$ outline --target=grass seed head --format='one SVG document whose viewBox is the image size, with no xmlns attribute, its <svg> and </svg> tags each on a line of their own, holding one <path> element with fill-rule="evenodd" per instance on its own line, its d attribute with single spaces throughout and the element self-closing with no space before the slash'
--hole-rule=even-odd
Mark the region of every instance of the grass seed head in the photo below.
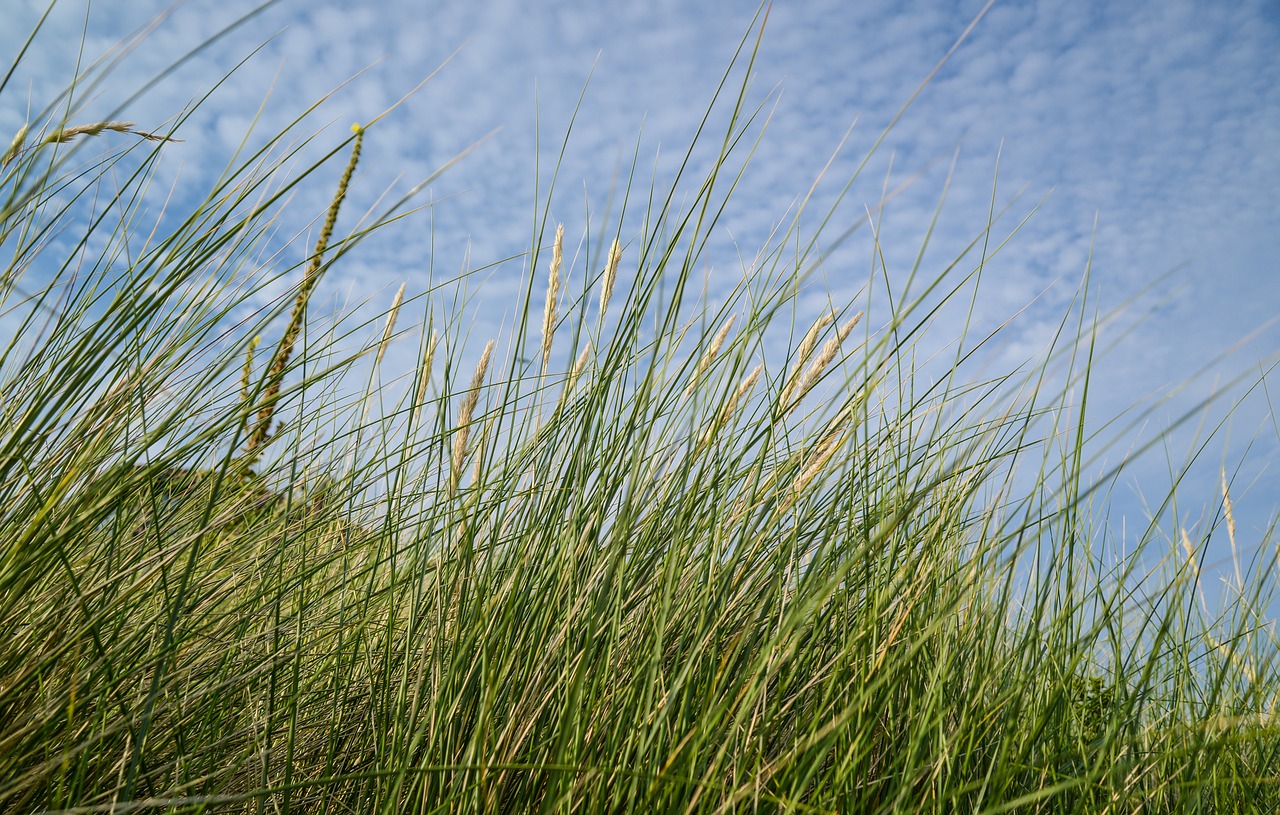
<svg viewBox="0 0 1280 815">
<path fill-rule="evenodd" d="M 242 370 L 241 383 L 241 400 L 245 405 L 246 411 L 242 425 L 242 432 L 247 432 L 247 426 L 249 417 L 248 406 L 250 395 L 250 382 L 252 375 L 252 370 L 254 353 L 261 340 L 261 336 L 253 336 L 246 349 L 245 362 Z"/>
<path fill-rule="evenodd" d="M 742 398 L 749 393 L 763 372 L 764 364 L 759 364 L 743 379 L 734 393 L 722 407 L 714 424 L 706 429 L 699 441 L 699 449 L 703 448 L 710 443 L 717 432 L 729 422 Z"/>
<path fill-rule="evenodd" d="M 384 354 L 393 333 L 396 320 L 406 286 L 403 282 L 395 296 L 388 315 L 383 337 L 379 345 L 375 361 L 375 368 L 382 361 Z"/>
<path fill-rule="evenodd" d="M 104 121 L 91 124 L 74 126 L 63 128 L 56 128 L 47 134 L 42 140 L 41 144 L 54 144 L 67 143 L 80 136 L 97 136 L 106 131 L 135 135 L 146 140 L 153 141 L 175 142 L 181 140 L 145 131 L 136 130 L 133 122 L 109 121 Z M 22 132 L 25 134 L 25 126 Z"/>
<path fill-rule="evenodd" d="M 553 334 L 557 317 L 557 302 L 560 283 L 560 276 L 562 261 L 564 228 L 562 224 L 557 227 L 553 245 L 553 252 L 550 269 L 542 329 L 542 343 L 541 350 L 543 371 L 545 372 L 548 366 Z"/>
<path fill-rule="evenodd" d="M 363 135 L 363 129 L 355 134 L 352 152 L 327 211 L 326 218 L 289 318 L 288 326 L 277 348 L 268 372 L 268 384 L 263 396 L 263 403 L 258 412 L 257 424 L 245 443 L 246 458 L 251 465 L 269 439 L 271 419 L 284 374 L 301 330 L 309 298 L 321 274 L 323 257 L 340 209 L 345 198 L 350 180 L 360 157 Z"/>
<path fill-rule="evenodd" d="M 565 382 L 559 398 L 557 402 L 557 409 L 565 402 L 589 360 L 592 349 L 593 348 L 589 340 L 576 360 L 574 366 Z"/>
<path fill-rule="evenodd" d="M 822 331 L 834 321 L 834 316 L 828 312 L 820 316 L 814 323 L 804 337 L 798 349 L 795 369 L 798 370 L 808 358 L 817 344 L 818 339 Z"/>
<path fill-rule="evenodd" d="M 799 377 L 805 363 L 815 347 L 822 331 L 834 321 L 833 315 L 829 312 L 821 315 L 814 323 L 805 335 L 796 353 L 796 357 L 779 402 L 786 405 L 800 380 Z"/>
<path fill-rule="evenodd" d="M 822 472 L 838 448 L 844 433 L 844 424 L 841 423 L 829 431 L 822 439 L 814 449 L 810 462 L 800 473 L 792 484 L 792 493 L 798 495 Z"/>
<path fill-rule="evenodd" d="M 863 314 L 859 312 L 838 329 L 835 336 L 831 337 L 824 345 L 821 354 L 813 361 L 800 379 L 796 381 L 794 387 L 789 386 L 784 392 L 781 402 L 784 406 L 784 412 L 791 412 L 822 377 L 826 369 L 836 357 L 842 344 L 860 320 Z"/>
<path fill-rule="evenodd" d="M 684 393 L 685 398 L 691 396 L 702 376 L 714 361 L 722 347 L 736 319 L 736 314 L 730 316 L 722 326 L 700 359 L 697 367 Z"/>
<path fill-rule="evenodd" d="M 617 270 L 621 257 L 621 245 L 616 237 L 612 243 L 603 277 L 600 297 L 599 316 L 602 324 L 610 300 L 616 279 Z"/>
<path fill-rule="evenodd" d="M 66 143 L 81 135 L 96 136 L 105 131 L 124 133 L 130 132 L 133 122 L 104 121 L 87 125 L 82 125 L 63 128 L 55 128 L 44 137 L 43 142 L 49 144 Z"/>
<path fill-rule="evenodd" d="M 459 410 L 458 427 L 453 446 L 450 485 L 449 492 L 451 496 L 456 492 L 467 450 L 467 443 L 474 410 L 478 402 L 479 392 L 487 373 L 495 340 L 489 340 L 479 361 L 467 393 L 464 397 Z"/>
<path fill-rule="evenodd" d="M 722 411 L 722 422 L 727 420 L 729 415 L 733 413 L 742 397 L 746 395 L 752 388 L 763 372 L 763 364 L 759 364 L 743 380 L 734 394 L 725 405 Z"/>
<path fill-rule="evenodd" d="M 575 362 L 570 377 L 570 385 L 576 380 L 584 369 L 589 358 L 592 347 L 589 340 L 586 345 Z"/>
<path fill-rule="evenodd" d="M 9 147 L 0 160 L 0 168 L 6 167 L 18 156 L 22 149 L 29 128 L 25 123 L 16 133 Z"/>
<path fill-rule="evenodd" d="M 1232 553 L 1232 558 L 1238 587 L 1243 587 L 1243 580 L 1236 542 L 1236 527 L 1232 501 L 1229 494 L 1228 484 L 1224 468 L 1221 473 L 1221 484 L 1223 499 L 1223 507 L 1225 520 L 1227 525 L 1228 537 Z"/>
</svg>

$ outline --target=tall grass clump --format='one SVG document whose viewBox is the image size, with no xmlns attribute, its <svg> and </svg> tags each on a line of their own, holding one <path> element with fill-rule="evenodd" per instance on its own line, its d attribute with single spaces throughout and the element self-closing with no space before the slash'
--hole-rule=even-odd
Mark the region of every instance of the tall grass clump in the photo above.
<svg viewBox="0 0 1280 815">
<path fill-rule="evenodd" d="M 1083 413 L 1095 335 L 1081 298 L 1038 369 L 979 379 L 966 373 L 966 337 L 947 376 L 926 381 L 912 360 L 933 310 L 966 289 L 1007 237 L 994 217 L 968 248 L 884 314 L 876 302 L 835 303 L 810 325 L 789 318 L 818 248 L 795 227 L 763 249 L 737 287 L 714 309 L 688 295 L 690 280 L 741 171 L 755 120 L 742 92 L 727 97 L 728 131 L 691 197 L 680 199 L 692 161 L 667 192 L 631 193 L 584 266 L 564 246 L 585 228 L 536 216 L 517 321 L 507 335 L 468 343 L 454 314 L 421 327 L 414 377 L 399 402 L 369 416 L 375 385 L 355 394 L 334 384 L 380 365 L 407 299 L 353 334 L 305 330 L 322 277 L 393 215 L 341 236 L 340 210 L 362 148 L 377 151 L 377 125 L 356 131 L 294 176 L 288 130 L 228 168 L 190 213 L 141 226 L 141 200 L 159 156 L 182 145 L 124 122 L 72 123 L 79 97 L 64 96 L 15 136 L 0 171 L 1 312 L 6 327 L 0 387 L 0 811 L 80 813 L 789 812 L 1273 812 L 1280 803 L 1274 641 L 1261 616 L 1274 575 L 1274 540 L 1223 610 L 1210 610 L 1197 581 L 1211 530 L 1152 529 L 1117 567 L 1095 554 L 1108 541 L 1089 516 Z M 294 200 L 324 225 L 292 269 L 273 239 L 285 199 L 311 176 L 335 185 L 332 201 Z M 290 295 L 262 308 L 264 259 L 295 282 Z M 366 332 L 374 339 L 352 352 L 343 344 Z"/>
</svg>

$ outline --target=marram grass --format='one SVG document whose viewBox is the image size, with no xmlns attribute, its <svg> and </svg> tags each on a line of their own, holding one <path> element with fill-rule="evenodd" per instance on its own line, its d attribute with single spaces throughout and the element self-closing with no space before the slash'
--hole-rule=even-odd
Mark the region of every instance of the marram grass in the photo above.
<svg viewBox="0 0 1280 815">
<path fill-rule="evenodd" d="M 421 328 L 419 364 L 401 402 L 368 419 L 371 391 L 350 402 L 326 386 L 359 364 L 381 365 L 403 304 L 403 288 L 360 355 L 301 338 L 319 277 L 377 229 L 331 241 L 365 129 L 329 154 L 350 156 L 315 249 L 301 260 L 295 293 L 266 314 L 249 310 L 253 268 L 289 189 L 283 132 L 259 156 L 230 168 L 197 209 L 153 236 L 135 235 L 137 197 L 156 155 L 175 146 L 166 134 L 139 157 L 131 123 L 68 124 L 49 114 L 24 126 L 5 155 L 0 191 L 3 319 L 16 326 L 0 365 L 0 809 L 14 813 L 909 812 L 1181 813 L 1272 812 L 1280 805 L 1275 641 L 1260 619 L 1274 575 L 1274 540 L 1223 611 L 1211 611 L 1197 585 L 1206 540 L 1152 528 L 1133 559 L 1110 571 L 1094 556 L 1076 408 L 1035 374 L 972 384 L 957 376 L 914 392 L 911 338 L 928 317 L 924 299 L 906 300 L 876 328 L 857 302 L 821 315 L 799 340 L 784 320 L 810 259 L 773 244 L 719 312 L 703 313 L 682 298 L 752 118 L 738 100 L 721 153 L 688 207 L 658 203 L 613 225 L 594 285 L 573 296 L 562 226 L 556 225 L 551 259 L 528 256 L 522 318 L 508 337 L 488 338 L 473 368 L 452 319 Z M 1087 382 L 1090 333 L 1083 329 L 1044 363 L 1066 360 L 1070 382 Z M 950 273 L 963 278 L 983 262 L 981 235 Z M 87 279 L 68 259 L 91 246 L 103 254 Z M 99 143 L 108 151 L 72 176 L 69 161 Z M 280 336 L 264 369 L 253 361 L 259 337 Z M 82 237 L 70 252 L 45 238 L 61 229 Z M 1233 547 L 1237 534 L 1226 480 L 1221 495 Z M 76 203 L 96 194 L 98 219 L 86 221 Z M 330 177 L 327 160 L 302 173 Z M 958 291 L 950 276 L 926 288 Z"/>
</svg>

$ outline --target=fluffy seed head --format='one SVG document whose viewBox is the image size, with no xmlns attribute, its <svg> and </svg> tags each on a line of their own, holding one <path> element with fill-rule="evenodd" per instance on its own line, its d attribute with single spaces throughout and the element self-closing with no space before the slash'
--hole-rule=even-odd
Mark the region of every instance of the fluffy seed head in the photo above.
<svg viewBox="0 0 1280 815">
<path fill-rule="evenodd" d="M 380 343 L 375 362 L 375 368 L 381 362 L 394 330 L 395 323 L 402 300 L 406 285 L 402 283 L 395 296 L 388 315 L 383 337 Z"/>
<path fill-rule="evenodd" d="M 797 371 L 807 359 L 817 344 L 818 338 L 823 330 L 834 321 L 834 316 L 828 312 L 820 316 L 814 323 L 804 337 L 798 349 L 795 367 Z"/>
<path fill-rule="evenodd" d="M 803 491 L 822 471 L 835 453 L 843 436 L 844 424 L 841 423 L 827 433 L 815 448 L 810 462 L 801 472 L 792 484 L 792 491 L 794 495 Z"/>
<path fill-rule="evenodd" d="M 592 347 L 589 340 L 586 345 L 575 362 L 570 377 L 570 383 L 574 382 L 582 372 L 590 355 Z"/>
<path fill-rule="evenodd" d="M 821 353 L 810 365 L 802 377 L 784 391 L 782 402 L 787 413 L 794 409 L 822 376 L 826 369 L 835 358 L 842 344 L 863 316 L 863 312 L 859 312 L 838 329 L 835 336 L 831 337 L 824 345 Z"/>
<path fill-rule="evenodd" d="M 702 356 L 686 390 L 684 395 L 687 399 L 693 392 L 701 377 L 714 361 L 727 337 L 736 319 L 736 315 L 731 315 L 721 327 Z"/>
<path fill-rule="evenodd" d="M 603 277 L 599 310 L 601 323 L 603 321 L 612 293 L 621 256 L 621 246 L 619 241 L 615 238 L 612 243 Z"/>
<path fill-rule="evenodd" d="M 560 282 L 560 274 L 562 262 L 563 238 L 564 228 L 562 223 L 557 228 L 553 245 L 553 253 L 550 269 L 542 329 L 542 366 L 544 373 L 548 366 L 553 334 L 557 316 L 557 301 Z"/>
<path fill-rule="evenodd" d="M 750 392 L 761 375 L 763 370 L 763 364 L 759 364 L 744 378 L 734 393 L 722 407 L 714 424 L 706 429 L 699 441 L 699 448 L 705 447 L 712 439 L 719 429 L 727 424 L 735 411 L 741 399 Z"/>
<path fill-rule="evenodd" d="M 735 411 L 740 400 L 751 390 L 763 371 L 763 364 L 759 364 L 743 380 L 736 391 L 722 408 L 720 419 L 721 424 L 726 423 L 731 415 Z"/>
<path fill-rule="evenodd" d="M 485 379 L 495 341 L 491 339 L 487 344 L 479 361 L 468 391 L 464 397 L 460 407 L 457 433 L 454 440 L 449 493 L 453 495 L 456 491 L 467 452 L 467 443 L 474 410 L 478 402 L 480 388 Z"/>
<path fill-rule="evenodd" d="M 804 364 L 815 347 L 822 331 L 835 320 L 831 313 L 823 313 L 814 323 L 804 337 L 797 351 L 795 359 L 779 402 L 784 405 L 788 403 L 800 380 L 799 376 Z"/>
<path fill-rule="evenodd" d="M 9 147 L 0 160 L 0 168 L 8 166 L 18 155 L 22 150 L 28 130 L 28 125 L 24 124 L 16 133 Z"/>
</svg>

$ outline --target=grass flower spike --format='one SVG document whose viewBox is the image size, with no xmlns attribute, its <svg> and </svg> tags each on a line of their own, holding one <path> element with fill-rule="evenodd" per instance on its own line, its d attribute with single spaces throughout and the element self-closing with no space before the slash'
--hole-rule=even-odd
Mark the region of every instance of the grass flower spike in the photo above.
<svg viewBox="0 0 1280 815">
<path fill-rule="evenodd" d="M 278 345 L 267 373 L 267 383 L 257 417 L 257 422 L 245 445 L 245 462 L 250 468 L 261 455 L 262 448 L 271 437 L 271 421 L 287 367 L 302 328 L 309 299 L 323 271 L 323 258 L 334 228 L 352 176 L 360 156 L 364 131 L 357 128 L 350 157 L 328 208 L 325 219 L 293 306 L 285 332 Z"/>
<path fill-rule="evenodd" d="M 553 254 L 550 266 L 542 326 L 541 358 L 542 362 L 542 372 L 546 372 L 549 362 L 553 336 L 557 319 L 557 302 L 561 280 L 561 270 L 563 254 L 563 244 L 564 228 L 562 224 L 557 227 L 553 245 Z"/>
<path fill-rule="evenodd" d="M 453 445 L 449 487 L 450 496 L 456 494 L 462 471 L 468 452 L 468 440 L 473 419 L 473 414 L 478 402 L 480 390 L 487 375 L 491 354 L 495 344 L 495 340 L 489 340 L 479 360 L 469 387 L 464 396 L 460 407 Z"/>
</svg>

